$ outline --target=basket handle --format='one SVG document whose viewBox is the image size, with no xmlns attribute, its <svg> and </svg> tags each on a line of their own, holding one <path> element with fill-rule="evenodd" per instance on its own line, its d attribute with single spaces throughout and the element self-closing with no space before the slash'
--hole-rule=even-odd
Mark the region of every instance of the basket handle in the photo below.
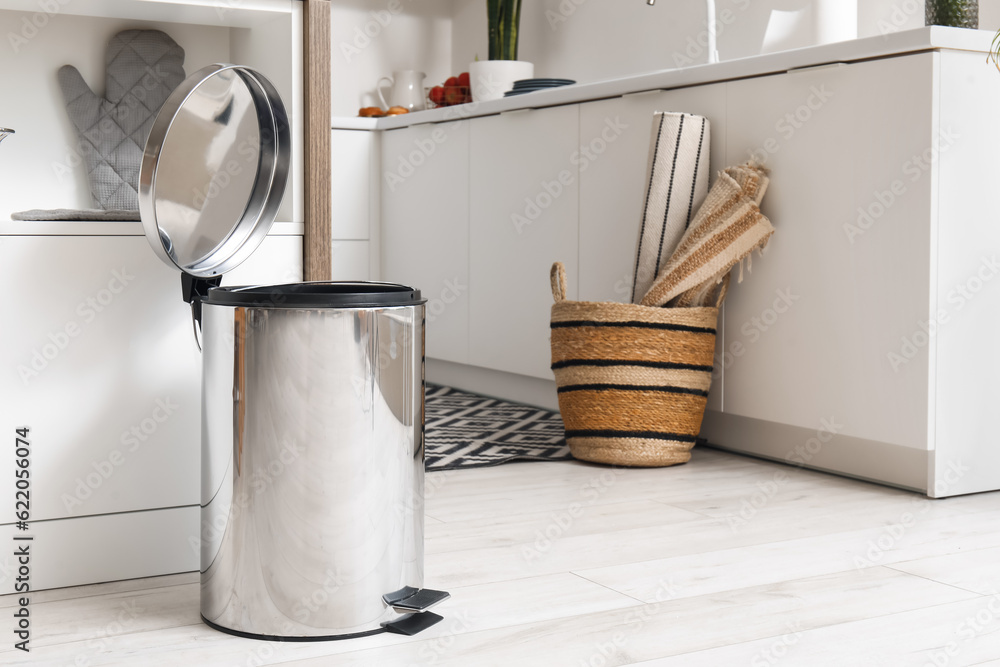
<svg viewBox="0 0 1000 667">
<path fill-rule="evenodd" d="M 731 274 L 727 273 L 722 280 L 720 284 L 720 287 L 714 307 L 717 309 L 721 308 L 723 302 L 727 294 L 730 283 Z"/>
<path fill-rule="evenodd" d="M 566 299 L 567 286 L 566 283 L 566 273 L 564 265 L 560 262 L 555 262 L 552 266 L 550 274 L 551 287 L 553 296 L 555 303 L 560 303 Z"/>
</svg>

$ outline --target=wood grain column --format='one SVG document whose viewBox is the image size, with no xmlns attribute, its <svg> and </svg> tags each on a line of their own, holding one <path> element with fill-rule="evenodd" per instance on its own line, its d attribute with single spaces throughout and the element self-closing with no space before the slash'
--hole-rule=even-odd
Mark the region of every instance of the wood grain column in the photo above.
<svg viewBox="0 0 1000 667">
<path fill-rule="evenodd" d="M 331 189 L 331 9 L 329 0 L 304 0 L 303 22 L 304 106 L 304 189 L 305 227 L 303 268 L 305 281 L 329 280 L 331 276 L 332 204 Z"/>
</svg>

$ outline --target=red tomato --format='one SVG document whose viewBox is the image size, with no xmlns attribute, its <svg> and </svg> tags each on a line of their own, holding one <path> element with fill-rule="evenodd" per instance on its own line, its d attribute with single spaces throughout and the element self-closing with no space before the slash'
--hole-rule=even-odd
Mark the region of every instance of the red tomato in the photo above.
<svg viewBox="0 0 1000 667">
<path fill-rule="evenodd" d="M 446 87 L 454 87 L 460 85 L 458 77 L 449 77 L 446 81 L 444 85 Z"/>
<path fill-rule="evenodd" d="M 468 72 L 462 72 L 458 77 L 459 85 L 465 87 L 470 87 L 471 83 L 470 82 L 470 76 Z"/>
<path fill-rule="evenodd" d="M 429 94 L 430 100 L 435 104 L 440 105 L 444 101 L 445 97 L 445 89 L 441 86 L 436 86 L 431 89 Z"/>
<path fill-rule="evenodd" d="M 457 86 L 445 86 L 445 101 L 447 105 L 453 105 L 465 103 L 466 94 L 465 90 Z"/>
</svg>

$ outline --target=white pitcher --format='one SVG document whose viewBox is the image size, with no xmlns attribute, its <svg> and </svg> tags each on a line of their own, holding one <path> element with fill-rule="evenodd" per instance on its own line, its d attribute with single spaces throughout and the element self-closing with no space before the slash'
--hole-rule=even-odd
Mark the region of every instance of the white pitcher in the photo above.
<svg viewBox="0 0 1000 667">
<path fill-rule="evenodd" d="M 378 96 L 384 107 L 397 106 L 403 107 L 411 111 L 423 110 L 425 106 L 425 96 L 423 82 L 426 75 L 424 73 L 412 70 L 394 71 L 392 77 L 383 77 L 378 81 L 377 90 Z M 387 101 L 382 91 L 384 81 L 388 81 L 392 88 L 389 101 Z"/>
</svg>

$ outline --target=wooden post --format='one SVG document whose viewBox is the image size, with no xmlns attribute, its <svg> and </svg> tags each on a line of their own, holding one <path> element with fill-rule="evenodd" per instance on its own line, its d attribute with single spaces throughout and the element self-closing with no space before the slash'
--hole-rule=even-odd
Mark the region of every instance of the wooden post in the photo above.
<svg viewBox="0 0 1000 667">
<path fill-rule="evenodd" d="M 305 227 L 303 267 L 305 281 L 331 280 L 332 205 L 331 188 L 331 67 L 330 0 L 304 0 L 303 22 L 304 106 L 304 193 Z"/>
</svg>

